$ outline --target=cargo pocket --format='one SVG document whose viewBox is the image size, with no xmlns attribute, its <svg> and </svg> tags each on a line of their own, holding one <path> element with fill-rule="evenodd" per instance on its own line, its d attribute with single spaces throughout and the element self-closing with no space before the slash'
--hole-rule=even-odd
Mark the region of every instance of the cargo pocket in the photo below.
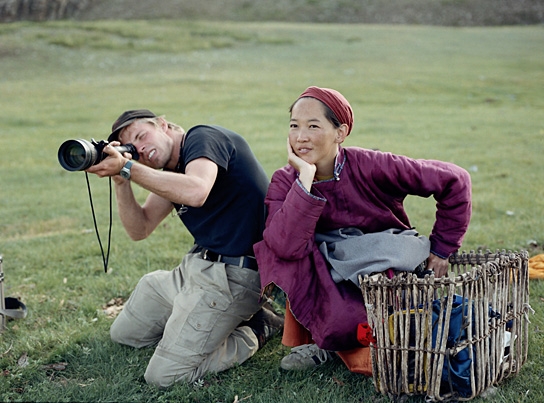
<svg viewBox="0 0 544 403">
<path fill-rule="evenodd" d="M 219 319 L 229 307 L 231 303 L 231 299 L 226 295 L 208 290 L 197 297 L 199 297 L 191 312 L 188 313 L 187 318 L 183 325 L 176 344 L 179 346 L 199 354 L 208 354 L 217 349 L 218 344 L 224 341 L 224 340 L 232 330 L 226 329 L 216 326 Z"/>
</svg>

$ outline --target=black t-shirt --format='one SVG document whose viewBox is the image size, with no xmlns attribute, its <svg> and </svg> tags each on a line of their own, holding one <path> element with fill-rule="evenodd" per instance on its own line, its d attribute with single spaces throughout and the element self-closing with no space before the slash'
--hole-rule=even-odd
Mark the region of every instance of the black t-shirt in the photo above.
<svg viewBox="0 0 544 403">
<path fill-rule="evenodd" d="M 180 215 L 181 220 L 195 239 L 195 243 L 217 253 L 229 256 L 254 255 L 253 245 L 261 240 L 266 217 L 264 201 L 269 182 L 266 174 L 243 137 L 236 133 L 218 126 L 199 125 L 192 128 L 187 132 L 181 154 L 179 171 L 183 174 L 188 163 L 198 158 L 205 157 L 219 165 L 217 178 L 206 201 L 201 208 L 187 207 L 187 211 Z M 181 206 L 174 203 L 175 209 L 179 210 Z"/>
</svg>

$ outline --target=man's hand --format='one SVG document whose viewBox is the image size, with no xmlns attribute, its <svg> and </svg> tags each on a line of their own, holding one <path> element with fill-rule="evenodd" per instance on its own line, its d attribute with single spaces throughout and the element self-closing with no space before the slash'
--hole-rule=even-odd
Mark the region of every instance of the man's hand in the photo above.
<svg viewBox="0 0 544 403">
<path fill-rule="evenodd" d="M 104 149 L 104 153 L 108 154 L 108 157 L 106 158 L 98 164 L 92 166 L 85 171 L 95 174 L 100 177 L 113 177 L 116 183 L 121 183 L 125 180 L 120 177 L 119 174 L 124 165 L 130 158 L 130 154 L 128 153 L 124 156 L 119 153 L 114 147 L 120 145 L 120 142 L 114 141 L 107 145 Z"/>
<path fill-rule="evenodd" d="M 443 259 L 437 256 L 430 252 L 429 258 L 428 256 L 426 268 L 428 270 L 433 270 L 435 274 L 435 277 L 442 277 L 446 275 L 449 267 L 449 263 L 448 259 Z"/>
</svg>

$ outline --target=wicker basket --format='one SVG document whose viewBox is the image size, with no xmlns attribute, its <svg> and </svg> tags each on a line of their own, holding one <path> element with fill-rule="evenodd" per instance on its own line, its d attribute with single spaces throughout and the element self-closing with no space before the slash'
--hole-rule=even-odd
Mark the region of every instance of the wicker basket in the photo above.
<svg viewBox="0 0 544 403">
<path fill-rule="evenodd" d="M 532 311 L 529 304 L 528 253 L 524 251 L 518 253 L 498 252 L 454 254 L 450 259 L 451 271 L 448 277 L 436 278 L 432 275 L 419 278 L 413 273 L 396 274 L 392 279 L 381 273 L 359 279 L 367 310 L 369 324 L 374 332 L 376 342 L 371 344 L 373 379 L 376 390 L 394 399 L 402 395 L 426 395 L 428 401 L 469 400 L 477 396 L 489 387 L 518 372 L 526 360 L 528 348 L 528 312 Z"/>
</svg>

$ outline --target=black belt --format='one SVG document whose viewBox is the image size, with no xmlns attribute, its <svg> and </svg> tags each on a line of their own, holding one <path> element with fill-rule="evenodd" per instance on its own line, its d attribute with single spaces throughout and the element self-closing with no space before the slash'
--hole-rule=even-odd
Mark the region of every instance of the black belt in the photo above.
<svg viewBox="0 0 544 403">
<path fill-rule="evenodd" d="M 199 253 L 202 259 L 214 262 L 221 262 L 227 264 L 249 269 L 251 270 L 258 271 L 258 266 L 255 257 L 249 256 L 244 256 L 234 257 L 222 255 L 209 250 L 199 246 L 193 249 L 193 253 Z"/>
</svg>

